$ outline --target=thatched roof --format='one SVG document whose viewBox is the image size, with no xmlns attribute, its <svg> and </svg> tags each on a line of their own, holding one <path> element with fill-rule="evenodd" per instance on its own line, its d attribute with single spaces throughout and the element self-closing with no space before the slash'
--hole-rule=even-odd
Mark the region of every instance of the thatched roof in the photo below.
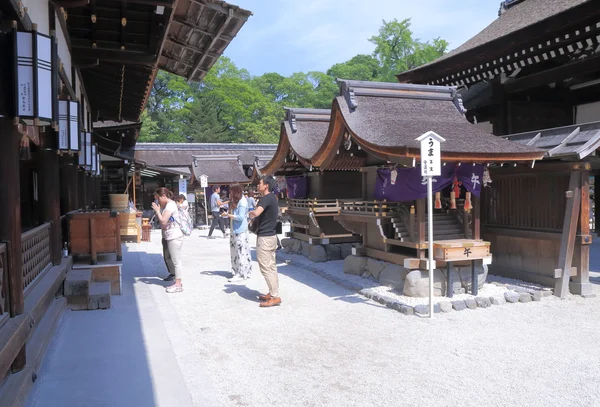
<svg viewBox="0 0 600 407">
<path fill-rule="evenodd" d="M 534 53 L 546 45 L 546 41 L 560 37 L 569 25 L 577 25 L 578 21 L 591 16 L 590 12 L 600 13 L 600 7 L 591 0 L 523 0 L 512 5 L 500 14 L 498 18 L 476 35 L 465 43 L 434 61 L 409 71 L 397 75 L 399 82 L 432 83 L 442 78 L 446 79 L 442 83 L 454 83 L 449 74 L 465 75 L 466 69 L 482 67 L 476 73 L 493 72 L 501 67 L 511 66 L 510 62 L 519 62 L 527 52 L 526 58 L 533 58 Z"/>
<path fill-rule="evenodd" d="M 541 130 L 504 136 L 507 139 L 517 143 L 536 147 L 548 150 L 546 154 L 546 158 L 566 158 L 578 160 L 582 159 L 594 153 L 600 146 L 600 122 L 589 123 Z"/>
<path fill-rule="evenodd" d="M 513 161 L 541 159 L 545 152 L 532 147 L 520 145 L 492 135 L 469 123 L 464 116 L 464 110 L 459 96 L 455 89 L 450 87 L 398 84 L 341 80 L 341 95 L 334 99 L 330 129 L 327 138 L 312 159 L 313 166 L 322 166 L 330 164 L 344 142 L 357 144 L 363 149 L 376 156 L 389 161 L 408 157 L 415 158 L 420 156 L 420 146 L 416 138 L 429 131 L 434 131 L 447 140 L 441 146 L 442 159 L 448 161 Z"/>
<path fill-rule="evenodd" d="M 186 165 L 191 162 L 194 155 L 204 156 L 211 155 L 239 155 L 242 165 L 251 166 L 254 162 L 255 156 L 272 156 L 275 152 L 277 148 L 277 144 L 252 144 L 230 143 L 137 143 L 134 152 L 135 158 L 145 161 L 154 165 L 172 167 Z"/>
<path fill-rule="evenodd" d="M 245 174 L 241 163 L 239 155 L 194 155 L 192 158 L 192 170 L 195 178 L 199 180 L 202 175 L 207 175 L 209 185 L 225 185 L 235 183 L 249 183 L 250 179 Z"/>
<path fill-rule="evenodd" d="M 331 111 L 328 109 L 314 109 L 292 108 L 286 108 L 286 120 L 284 121 L 285 135 L 289 139 L 291 148 L 297 156 L 306 160 L 310 160 L 323 142 L 326 136 L 328 130 Z"/>
</svg>

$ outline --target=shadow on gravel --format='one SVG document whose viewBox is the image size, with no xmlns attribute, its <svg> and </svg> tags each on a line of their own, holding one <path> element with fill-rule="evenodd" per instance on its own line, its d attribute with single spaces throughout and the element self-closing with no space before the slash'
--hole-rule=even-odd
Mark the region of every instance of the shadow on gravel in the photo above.
<svg viewBox="0 0 600 407">
<path fill-rule="evenodd" d="M 230 271 L 223 271 L 220 270 L 216 271 L 202 271 L 200 274 L 212 276 L 219 276 L 227 279 L 231 278 L 232 274 Z"/>
<path fill-rule="evenodd" d="M 260 302 L 258 296 L 262 294 L 257 290 L 251 289 L 244 285 L 226 284 L 223 291 L 228 294 L 238 294 L 240 297 L 253 302 Z"/>
</svg>

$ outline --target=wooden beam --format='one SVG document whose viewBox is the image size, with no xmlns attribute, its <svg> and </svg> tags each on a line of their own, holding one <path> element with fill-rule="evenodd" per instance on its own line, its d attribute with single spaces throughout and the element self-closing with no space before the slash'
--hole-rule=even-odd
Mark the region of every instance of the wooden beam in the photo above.
<svg viewBox="0 0 600 407">
<path fill-rule="evenodd" d="M 577 271 L 570 284 L 570 291 L 574 294 L 578 294 L 587 297 L 594 296 L 592 286 L 589 279 L 590 265 L 590 252 L 592 240 L 592 236 L 590 232 L 590 199 L 589 192 L 590 188 L 589 181 L 590 183 L 589 163 L 581 172 L 581 205 L 578 228 L 575 246 L 574 264 Z"/>
<path fill-rule="evenodd" d="M 573 76 L 581 76 L 595 73 L 600 70 L 600 55 L 596 55 L 544 71 L 516 79 L 505 83 L 504 86 L 505 90 L 510 93 L 515 93 L 549 84 L 555 82 L 559 82 Z"/>
<path fill-rule="evenodd" d="M 472 212 L 472 239 L 477 240 L 481 240 L 481 198 L 476 196 L 472 193 L 472 203 L 473 207 Z"/>
<path fill-rule="evenodd" d="M 173 6 L 173 0 L 121 0 L 122 2 L 126 2 L 132 4 L 137 4 L 151 6 L 163 6 L 169 8 Z M 86 6 L 89 2 L 89 0 L 54 0 L 53 3 L 60 7 L 69 8 L 73 8 Z"/>
<path fill-rule="evenodd" d="M 200 57 L 196 63 L 187 79 L 191 81 L 194 76 L 204 60 L 206 58 L 207 54 L 222 34 L 225 29 L 233 17 L 234 13 L 233 9 L 229 9 L 227 16 L 210 42 L 205 49 L 205 53 Z"/>
<path fill-rule="evenodd" d="M 574 250 L 577 226 L 581 200 L 580 189 L 581 174 L 580 171 L 572 171 L 570 176 L 568 192 L 566 190 L 566 205 L 557 270 L 560 270 L 562 274 L 560 280 L 557 280 L 555 284 L 554 295 L 564 299 L 569 291 L 570 273 Z"/>
<path fill-rule="evenodd" d="M 86 59 L 88 64 L 90 60 L 96 60 L 108 62 L 114 62 L 124 64 L 138 64 L 145 65 L 154 64 L 158 58 L 155 55 L 144 52 L 140 52 L 128 50 L 122 50 L 101 48 L 83 47 L 73 47 L 73 60 L 77 62 L 74 64 L 81 63 Z"/>
</svg>

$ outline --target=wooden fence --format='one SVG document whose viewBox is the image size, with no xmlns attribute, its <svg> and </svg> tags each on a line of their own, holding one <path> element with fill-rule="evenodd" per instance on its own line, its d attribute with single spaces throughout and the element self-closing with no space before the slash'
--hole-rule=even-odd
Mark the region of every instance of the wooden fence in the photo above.
<svg viewBox="0 0 600 407">
<path fill-rule="evenodd" d="M 22 234 L 22 258 L 23 264 L 22 269 L 23 281 L 23 285 L 25 292 L 38 277 L 51 267 L 51 245 L 60 243 L 58 242 L 52 242 L 50 238 L 50 233 L 51 223 L 46 223 L 38 227 L 28 231 Z"/>
</svg>

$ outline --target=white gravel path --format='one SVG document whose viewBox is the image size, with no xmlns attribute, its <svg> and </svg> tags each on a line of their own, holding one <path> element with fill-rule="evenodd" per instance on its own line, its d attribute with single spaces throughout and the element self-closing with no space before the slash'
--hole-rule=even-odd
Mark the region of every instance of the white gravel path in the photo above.
<svg viewBox="0 0 600 407">
<path fill-rule="evenodd" d="M 463 406 L 598 406 L 600 398 L 600 356 L 598 350 L 598 322 L 600 318 L 600 298 L 586 299 L 574 296 L 566 300 L 545 299 L 541 302 L 495 306 L 490 308 L 438 314 L 433 319 L 405 316 L 333 283 L 310 271 L 282 263 L 279 267 L 283 306 L 269 309 L 259 309 L 255 297 L 267 287 L 255 264 L 255 272 L 247 284 L 228 284 L 229 248 L 226 239 L 206 240 L 206 231 L 196 232 L 184 242 L 186 274 L 183 293 L 174 295 L 163 293 L 160 280 L 146 279 L 148 284 L 156 283 L 154 294 L 168 299 L 190 341 L 186 352 L 176 352 L 180 364 L 185 365 L 184 355 L 193 350 L 201 365 L 196 367 L 216 391 L 221 406 Z M 154 234 L 152 243 L 130 246 L 134 250 L 145 250 L 154 270 L 145 270 L 148 276 L 164 273 L 158 236 Z M 181 370 L 193 396 L 198 376 L 188 367 Z M 168 333 L 178 339 L 182 334 L 173 329 Z"/>
</svg>

